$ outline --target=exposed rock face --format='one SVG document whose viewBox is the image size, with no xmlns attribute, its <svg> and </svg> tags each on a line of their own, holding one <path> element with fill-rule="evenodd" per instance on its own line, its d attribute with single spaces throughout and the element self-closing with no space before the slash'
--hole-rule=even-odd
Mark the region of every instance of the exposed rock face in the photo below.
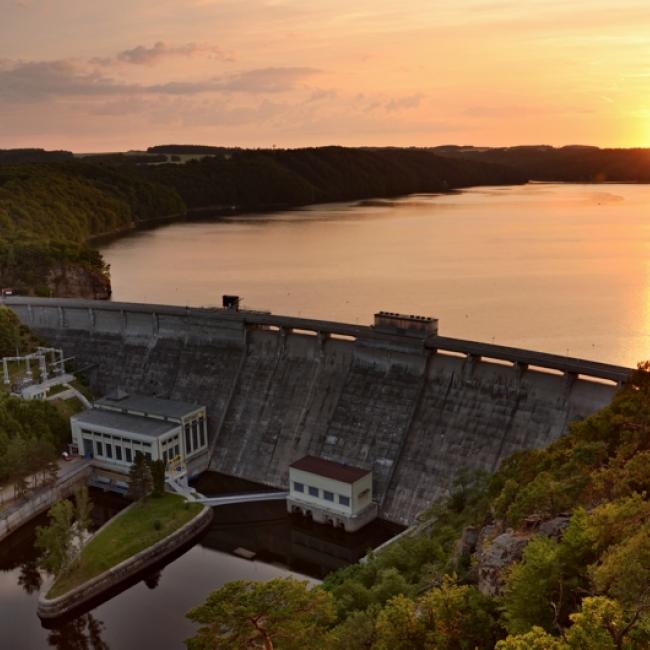
<svg viewBox="0 0 650 650">
<path fill-rule="evenodd" d="M 560 515 L 544 522 L 539 525 L 538 532 L 539 534 L 559 540 L 563 535 L 565 530 L 569 524 L 571 518 L 570 515 Z"/>
<path fill-rule="evenodd" d="M 504 569 L 521 559 L 523 552 L 530 538 L 528 534 L 509 530 L 491 537 L 497 528 L 495 524 L 482 529 L 475 558 L 478 578 L 478 588 L 481 593 L 492 596 L 499 595 L 503 584 Z"/>
<path fill-rule="evenodd" d="M 541 515 L 531 515 L 523 522 L 520 530 L 505 529 L 503 522 L 498 522 L 484 526 L 478 534 L 473 562 L 473 576 L 477 581 L 478 589 L 486 595 L 495 596 L 500 594 L 503 584 L 506 569 L 514 563 L 521 560 L 525 547 L 533 537 L 540 535 L 559 541 L 568 525 L 570 520 L 570 514 L 562 514 L 553 518 L 544 520 Z M 465 531 L 458 543 L 462 543 L 465 536 Z"/>
<path fill-rule="evenodd" d="M 70 265 L 56 264 L 49 269 L 46 278 L 46 283 L 52 297 L 96 299 L 109 299 L 111 295 L 111 289 L 110 280 L 98 273 L 79 265 Z"/>
</svg>

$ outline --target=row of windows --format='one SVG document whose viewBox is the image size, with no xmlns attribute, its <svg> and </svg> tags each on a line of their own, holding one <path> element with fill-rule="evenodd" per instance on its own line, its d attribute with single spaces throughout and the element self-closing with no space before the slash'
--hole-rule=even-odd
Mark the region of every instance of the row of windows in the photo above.
<svg viewBox="0 0 650 650">
<path fill-rule="evenodd" d="M 125 461 L 132 464 L 135 455 L 130 447 L 123 447 L 116 444 L 99 441 L 95 441 L 95 455 L 109 459 L 114 459 L 118 461 Z M 163 451 L 163 459 L 165 463 L 169 462 L 171 459 L 180 455 L 180 448 L 178 444 L 174 447 Z M 143 454 L 149 459 L 153 458 L 151 453 L 147 451 Z"/>
<path fill-rule="evenodd" d="M 335 497 L 338 497 L 338 504 L 345 506 L 350 506 L 350 498 L 343 495 L 339 495 L 327 490 L 322 490 L 323 493 L 322 498 L 327 501 L 334 503 L 335 501 Z M 313 486 L 307 486 L 308 494 L 313 497 L 320 498 L 320 489 Z M 303 483 L 294 481 L 293 485 L 294 491 L 304 493 L 305 491 L 305 486 Z"/>
<path fill-rule="evenodd" d="M 97 438 L 101 438 L 105 440 L 111 440 L 118 441 L 122 443 L 130 444 L 136 446 L 143 446 L 149 448 L 151 447 L 151 443 L 137 440 L 125 437 L 103 433 L 98 432 L 86 429 L 82 429 L 82 434 L 83 434 Z"/>
<path fill-rule="evenodd" d="M 102 457 L 109 459 L 114 459 L 118 461 L 124 461 L 132 464 L 134 456 L 131 448 L 118 445 L 111 443 L 106 443 L 98 441 L 95 441 L 95 456 Z M 151 461 L 152 456 L 149 451 L 145 451 L 143 455 Z"/>
<path fill-rule="evenodd" d="M 173 437 L 165 439 L 161 443 L 163 447 L 166 447 L 170 445 L 174 445 L 178 442 L 179 438 L 178 434 L 177 434 L 173 436 Z"/>
<path fill-rule="evenodd" d="M 189 454 L 198 449 L 206 446 L 206 431 L 205 420 L 203 416 L 190 422 L 185 424 L 185 442 L 186 454 Z"/>
</svg>

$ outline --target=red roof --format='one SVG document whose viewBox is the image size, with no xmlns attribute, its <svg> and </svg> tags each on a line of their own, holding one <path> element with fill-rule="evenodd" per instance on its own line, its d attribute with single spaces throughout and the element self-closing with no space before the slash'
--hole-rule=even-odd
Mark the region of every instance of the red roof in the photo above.
<svg viewBox="0 0 650 650">
<path fill-rule="evenodd" d="M 306 456 L 292 463 L 290 467 L 296 469 L 316 474 L 328 478 L 342 482 L 352 484 L 370 473 L 370 470 L 360 468 L 342 464 L 336 462 L 313 456 Z"/>
</svg>

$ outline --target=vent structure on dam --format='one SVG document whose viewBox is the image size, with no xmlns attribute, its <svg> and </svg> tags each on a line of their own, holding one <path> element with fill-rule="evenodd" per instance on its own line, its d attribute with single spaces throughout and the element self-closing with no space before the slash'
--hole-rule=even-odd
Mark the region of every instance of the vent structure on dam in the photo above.
<svg viewBox="0 0 650 650">
<path fill-rule="evenodd" d="M 407 525 L 437 497 L 445 494 L 460 468 L 495 470 L 502 460 L 517 450 L 544 446 L 565 432 L 570 422 L 590 414 L 609 403 L 618 386 L 628 379 L 631 369 L 606 364 L 438 336 L 437 320 L 379 312 L 372 327 L 225 309 L 202 309 L 94 301 L 18 298 L 4 300 L 44 340 L 76 358 L 77 368 L 85 371 L 97 394 L 117 389 L 207 405 L 212 470 L 287 489 L 289 465 L 307 454 L 373 471 L 373 493 L 382 517 Z"/>
</svg>

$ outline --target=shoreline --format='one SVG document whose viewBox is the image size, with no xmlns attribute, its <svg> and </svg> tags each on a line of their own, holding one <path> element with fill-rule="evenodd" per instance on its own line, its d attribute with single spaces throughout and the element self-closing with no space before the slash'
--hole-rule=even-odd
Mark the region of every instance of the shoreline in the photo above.
<svg viewBox="0 0 650 650">
<path fill-rule="evenodd" d="M 56 619 L 64 617 L 73 611 L 81 610 L 88 603 L 97 599 L 101 599 L 102 595 L 118 587 L 141 572 L 162 561 L 179 549 L 203 533 L 212 521 L 213 513 L 210 507 L 204 506 L 196 516 L 166 537 L 61 595 L 54 598 L 48 598 L 47 594 L 55 580 L 48 580 L 42 587 L 38 600 L 37 613 L 40 619 Z M 100 528 L 86 543 L 92 539 L 116 517 L 113 517 Z M 117 515 L 121 516 L 128 508 Z"/>
<path fill-rule="evenodd" d="M 377 201 L 389 201 L 422 194 L 444 195 L 453 194 L 474 188 L 487 187 L 499 187 L 505 185 L 499 184 L 482 184 L 478 185 L 470 185 L 428 192 L 416 192 L 404 194 L 387 194 L 379 196 L 361 196 L 331 201 L 303 203 L 274 203 L 253 207 L 241 205 L 212 205 L 189 208 L 183 213 L 179 213 L 133 222 L 129 225 L 110 231 L 89 236 L 84 240 L 87 245 L 105 244 L 121 238 L 126 235 L 142 230 L 147 230 L 162 225 L 195 220 L 200 221 L 204 218 L 215 218 L 244 215 L 257 215 L 271 213 L 279 211 L 297 210 L 314 206 L 372 202 Z M 525 185 L 535 181 L 529 180 L 521 183 L 511 183 L 507 185 Z"/>
</svg>

